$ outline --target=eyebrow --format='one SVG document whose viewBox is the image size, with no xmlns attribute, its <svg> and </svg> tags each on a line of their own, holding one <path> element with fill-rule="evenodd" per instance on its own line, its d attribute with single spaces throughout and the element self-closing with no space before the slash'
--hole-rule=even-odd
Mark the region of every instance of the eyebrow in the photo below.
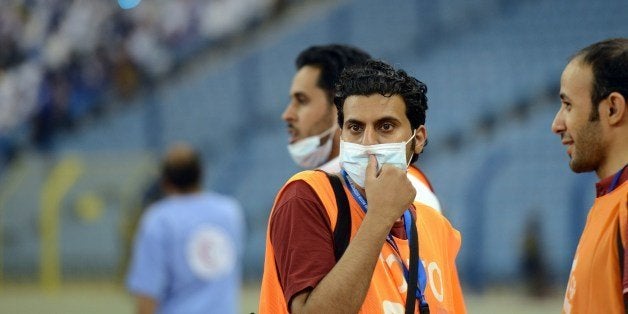
<svg viewBox="0 0 628 314">
<path fill-rule="evenodd" d="M 569 101 L 570 100 L 569 98 L 566 94 L 561 92 L 559 95 L 561 100 L 565 101 L 565 100 Z"/>
<path fill-rule="evenodd" d="M 345 124 L 354 124 L 363 125 L 366 124 L 361 121 L 354 119 L 349 119 L 343 124 L 347 125 Z"/>
<path fill-rule="evenodd" d="M 387 122 L 396 125 L 400 125 L 401 123 L 401 122 L 398 118 L 391 116 L 385 116 L 375 121 L 375 125 L 378 126 L 382 124 Z"/>
<path fill-rule="evenodd" d="M 289 94 L 289 96 L 290 98 L 295 97 L 309 97 L 302 91 L 296 91 L 294 92 Z"/>
<path fill-rule="evenodd" d="M 389 122 L 400 122 L 398 121 L 400 120 L 395 117 L 390 116 L 386 116 L 377 120 L 376 123 Z"/>
<path fill-rule="evenodd" d="M 390 116 L 385 116 L 375 121 L 375 125 L 380 124 L 384 122 L 393 122 L 397 123 L 401 122 L 397 118 Z M 351 123 L 355 124 L 364 125 L 365 123 L 359 120 L 355 119 L 346 119 L 348 120 L 344 123 Z"/>
</svg>

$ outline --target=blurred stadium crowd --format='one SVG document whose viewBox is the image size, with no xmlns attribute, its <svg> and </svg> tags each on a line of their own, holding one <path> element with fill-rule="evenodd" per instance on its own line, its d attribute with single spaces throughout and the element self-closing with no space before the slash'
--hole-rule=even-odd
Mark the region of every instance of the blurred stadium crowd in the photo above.
<svg viewBox="0 0 628 314">
<path fill-rule="evenodd" d="M 3 2 L 0 12 L 0 102 L 0 168 L 10 160 L 24 143 L 34 143 L 38 149 L 50 149 L 51 137 L 60 130 L 70 130 L 88 116 L 102 112 L 107 99 L 113 97 L 128 98 L 142 87 L 155 81 L 200 51 L 240 33 L 279 12 L 283 6 L 282 0 L 244 0 L 216 1 L 192 0 L 168 1 L 147 1 L 133 10 L 122 10 L 116 1 L 51 0 L 8 0 Z"/>
</svg>

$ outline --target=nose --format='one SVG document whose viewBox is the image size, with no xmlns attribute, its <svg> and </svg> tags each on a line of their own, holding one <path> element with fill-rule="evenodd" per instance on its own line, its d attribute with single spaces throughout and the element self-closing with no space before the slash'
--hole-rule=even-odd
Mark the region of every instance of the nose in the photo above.
<svg viewBox="0 0 628 314">
<path fill-rule="evenodd" d="M 378 144 L 377 139 L 377 134 L 375 130 L 371 128 L 367 127 L 364 131 L 362 137 L 362 145 L 366 145 L 365 146 Z"/>
<path fill-rule="evenodd" d="M 551 129 L 553 133 L 559 134 L 565 131 L 565 128 L 564 119 L 562 115 L 562 109 L 557 112 L 551 125 Z"/>
<path fill-rule="evenodd" d="M 296 112 L 292 100 L 286 107 L 283 112 L 281 116 L 282 119 L 287 122 L 291 122 L 296 120 Z"/>
</svg>

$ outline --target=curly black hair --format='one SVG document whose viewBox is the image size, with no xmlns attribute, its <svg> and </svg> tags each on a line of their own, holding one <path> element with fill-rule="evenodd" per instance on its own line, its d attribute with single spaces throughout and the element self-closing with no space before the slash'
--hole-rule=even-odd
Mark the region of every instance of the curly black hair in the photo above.
<svg viewBox="0 0 628 314">
<path fill-rule="evenodd" d="M 394 68 L 390 65 L 382 61 L 376 60 L 370 60 L 361 64 L 346 68 L 342 73 L 336 88 L 336 94 L 334 99 L 334 103 L 338 112 L 338 123 L 342 129 L 344 117 L 343 106 L 347 97 L 355 95 L 367 96 L 375 94 L 380 94 L 387 97 L 398 95 L 402 97 L 406 106 L 406 115 L 409 120 L 413 130 L 425 124 L 426 112 L 428 108 L 427 101 L 427 86 L 423 83 L 415 78 L 410 76 L 403 70 Z"/>
<path fill-rule="evenodd" d="M 317 86 L 325 91 L 331 104 L 335 93 L 336 84 L 342 71 L 347 67 L 362 63 L 371 58 L 369 54 L 358 48 L 349 45 L 333 44 L 328 45 L 322 45 L 312 46 L 302 51 L 298 56 L 295 62 L 297 70 L 305 66 L 311 66 L 319 68 L 321 71 Z"/>
</svg>

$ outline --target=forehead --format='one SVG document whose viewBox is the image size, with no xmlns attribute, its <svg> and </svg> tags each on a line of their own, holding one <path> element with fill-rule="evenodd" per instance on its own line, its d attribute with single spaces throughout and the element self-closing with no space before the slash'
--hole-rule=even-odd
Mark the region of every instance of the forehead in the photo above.
<svg viewBox="0 0 628 314">
<path fill-rule="evenodd" d="M 319 78 L 321 70 L 317 67 L 311 66 L 304 66 L 298 70 L 293 79 L 291 91 L 294 92 L 302 92 L 308 89 L 320 89 L 317 85 Z"/>
<path fill-rule="evenodd" d="M 343 109 L 344 115 L 344 121 L 353 120 L 360 121 L 365 123 L 374 122 L 383 118 L 392 118 L 400 121 L 409 123 L 406 114 L 406 106 L 402 97 L 398 95 L 394 95 L 387 97 L 380 94 L 373 94 L 368 96 L 360 95 L 355 95 L 347 97 L 344 103 Z"/>
<path fill-rule="evenodd" d="M 589 98 L 591 94 L 591 90 L 593 81 L 593 73 L 590 65 L 585 64 L 578 59 L 574 59 L 567 65 L 562 74 L 561 79 L 561 87 L 560 94 L 570 98 Z"/>
</svg>

